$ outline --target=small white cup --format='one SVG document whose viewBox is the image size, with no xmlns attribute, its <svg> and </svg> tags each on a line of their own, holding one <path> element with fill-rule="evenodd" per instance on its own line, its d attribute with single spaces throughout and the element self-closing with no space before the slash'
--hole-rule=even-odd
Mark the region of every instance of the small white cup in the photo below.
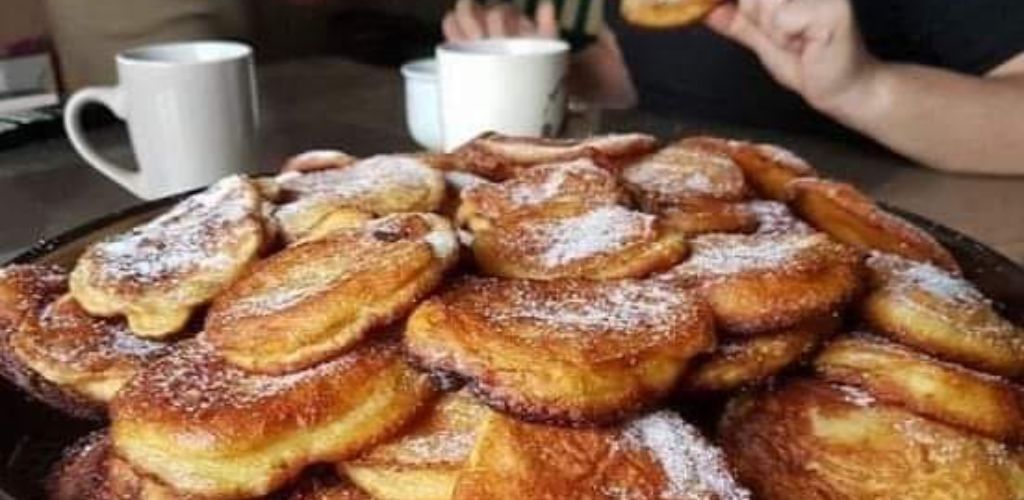
<svg viewBox="0 0 1024 500">
<path fill-rule="evenodd" d="M 439 151 L 443 148 L 440 115 L 440 102 L 437 61 L 432 58 L 413 60 L 403 65 L 401 71 L 405 81 L 405 98 L 406 120 L 408 131 L 414 140 L 423 147 L 432 151 Z"/>
<path fill-rule="evenodd" d="M 436 49 L 440 79 L 440 115 L 443 149 L 449 152 L 487 130 L 512 135 L 535 136 L 553 135 L 559 131 L 564 116 L 566 95 L 565 82 L 568 66 L 569 45 L 563 41 L 537 38 L 505 38 L 446 43 Z"/>
<path fill-rule="evenodd" d="M 65 128 L 74 147 L 89 164 L 139 197 L 151 199 L 209 184 L 229 174 L 256 170 L 256 133 L 257 121 L 256 94 L 251 47 L 241 43 L 218 41 L 200 41 L 149 46 L 122 51 L 116 58 L 119 83 L 113 87 L 89 87 L 76 92 L 67 103 L 65 109 Z M 80 123 L 80 111 L 89 103 L 102 103 L 128 124 L 129 135 L 139 168 L 135 171 L 109 162 L 96 152 L 86 139 Z"/>
</svg>

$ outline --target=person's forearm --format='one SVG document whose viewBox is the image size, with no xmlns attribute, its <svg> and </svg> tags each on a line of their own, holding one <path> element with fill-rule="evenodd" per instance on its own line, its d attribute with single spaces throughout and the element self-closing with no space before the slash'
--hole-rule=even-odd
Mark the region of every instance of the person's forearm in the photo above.
<svg viewBox="0 0 1024 500">
<path fill-rule="evenodd" d="M 963 75 L 941 69 L 905 64 L 879 63 L 863 81 L 836 102 L 823 104 L 819 108 L 839 121 L 874 138 L 894 150 L 931 167 L 952 172 L 975 173 L 1002 175 L 1024 174 L 1024 75 L 981 78 Z"/>
<path fill-rule="evenodd" d="M 574 55 L 572 61 L 570 79 L 570 91 L 585 101 L 601 107 L 619 109 L 634 107 L 637 102 L 637 95 L 632 83 L 626 66 L 614 36 L 609 30 L 605 29 L 591 46 Z"/>
</svg>

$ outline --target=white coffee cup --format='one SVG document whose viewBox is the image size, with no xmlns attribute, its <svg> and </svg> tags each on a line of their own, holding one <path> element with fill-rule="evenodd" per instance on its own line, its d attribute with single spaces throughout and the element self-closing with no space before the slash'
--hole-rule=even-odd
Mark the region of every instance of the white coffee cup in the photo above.
<svg viewBox="0 0 1024 500">
<path fill-rule="evenodd" d="M 256 94 L 251 47 L 244 44 L 222 41 L 198 41 L 148 46 L 127 50 L 116 56 L 119 84 L 113 87 L 89 87 L 75 93 L 65 106 L 65 128 L 75 149 L 95 168 L 141 198 L 151 199 L 209 184 L 229 174 L 256 170 L 256 133 L 257 121 Z M 104 104 L 127 123 L 130 139 L 138 165 L 137 170 L 114 164 L 98 154 L 86 139 L 81 126 L 80 111 L 90 103 Z"/>
<path fill-rule="evenodd" d="M 437 61 L 431 57 L 408 62 L 402 66 L 401 71 L 405 81 L 405 104 L 407 129 L 412 138 L 421 146 L 432 151 L 440 151 L 443 147 L 441 129 Z"/>
<path fill-rule="evenodd" d="M 444 149 L 449 152 L 483 132 L 490 131 L 513 135 L 536 136 L 552 135 L 558 132 L 564 115 L 569 45 L 559 40 L 532 38 L 505 38 L 445 43 L 436 49 L 440 79 L 440 103 L 442 140 Z"/>
</svg>

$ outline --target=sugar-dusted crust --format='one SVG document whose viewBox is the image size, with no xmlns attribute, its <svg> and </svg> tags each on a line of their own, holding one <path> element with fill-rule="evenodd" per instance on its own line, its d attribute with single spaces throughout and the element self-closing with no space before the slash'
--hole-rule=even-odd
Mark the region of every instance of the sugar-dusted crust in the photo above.
<svg viewBox="0 0 1024 500">
<path fill-rule="evenodd" d="M 618 184 L 614 175 L 599 166 L 588 158 L 565 162 L 540 165 L 517 173 L 514 177 L 499 183 L 481 182 L 468 186 L 461 191 L 461 201 L 455 218 L 459 225 L 475 229 L 485 228 L 492 221 L 524 211 L 537 212 L 556 211 L 566 206 L 605 205 L 619 204 L 627 201 L 626 194 Z"/>
<path fill-rule="evenodd" d="M 657 145 L 656 139 L 650 135 L 635 133 L 613 134 L 582 139 L 547 139 L 506 136 L 494 133 L 485 133 L 462 146 L 452 154 L 458 170 L 467 171 L 491 180 L 504 180 L 536 165 L 587 158 L 598 162 L 605 167 L 613 170 L 626 161 L 651 152 Z"/>
<path fill-rule="evenodd" d="M 880 401 L 902 406 L 920 415 L 973 431 L 996 440 L 1018 442 L 1024 441 L 1024 389 L 1006 380 L 941 361 L 903 346 L 861 333 L 833 340 L 816 358 L 814 364 L 819 376 L 827 380 L 859 387 Z"/>
<path fill-rule="evenodd" d="M 16 355 L 9 339 L 23 326 L 37 322 L 44 309 L 67 290 L 67 272 L 58 267 L 45 265 L 14 265 L 0 269 L 0 375 L 35 399 L 73 417 L 91 420 L 101 420 L 106 418 L 105 405 L 54 384 L 29 367 Z"/>
<path fill-rule="evenodd" d="M 69 284 L 72 295 L 91 314 L 104 317 L 125 316 L 132 331 L 141 336 L 159 338 L 176 334 L 184 328 L 196 308 L 205 304 L 241 275 L 256 258 L 267 243 L 263 202 L 260 192 L 252 181 L 240 176 L 231 176 L 220 181 L 201 193 L 189 197 L 161 216 L 132 230 L 99 242 L 89 247 L 78 261 L 71 274 Z"/>
<path fill-rule="evenodd" d="M 614 498 L 656 498 L 690 500 L 737 500 L 750 498 L 750 494 L 733 477 L 723 453 L 677 415 L 669 411 L 660 411 L 604 428 L 575 429 L 522 422 L 493 411 L 485 421 L 467 467 L 459 479 L 453 498 L 457 500 L 478 500 L 496 498 L 570 498 L 584 500 L 598 500 Z"/>
<path fill-rule="evenodd" d="M 972 433 L 918 416 L 905 409 L 879 404 L 870 395 L 852 387 L 832 385 L 822 381 L 800 380 L 773 389 L 741 397 L 731 403 L 720 425 L 720 442 L 742 482 L 753 490 L 755 496 L 764 500 L 862 498 L 932 499 L 937 498 L 1006 499 L 1021 498 L 1024 458 L 1018 450 Z"/>
<path fill-rule="evenodd" d="M 815 234 L 751 235 L 704 235 L 691 240 L 691 257 L 657 278 L 696 288 L 706 297 L 715 312 L 717 324 L 724 334 L 749 335 L 794 326 L 804 321 L 839 311 L 860 292 L 864 275 L 862 260 L 857 252 L 819 233 Z"/>
<path fill-rule="evenodd" d="M 441 282 L 443 275 L 456 261 L 458 254 L 456 235 L 447 219 L 431 214 L 397 214 L 368 223 L 365 227 L 337 232 L 327 237 L 290 247 L 256 265 L 250 273 L 235 283 L 215 300 L 207 316 L 206 329 L 209 340 L 227 360 L 245 369 L 265 373 L 282 373 L 311 366 L 345 351 L 373 330 L 401 318 L 422 298 Z"/>
<path fill-rule="evenodd" d="M 616 421 L 656 403 L 671 391 L 690 358 L 710 349 L 714 342 L 709 309 L 694 295 L 664 282 L 625 280 L 599 282 L 582 280 L 531 281 L 467 278 L 440 295 L 425 302 L 410 316 L 405 333 L 405 344 L 418 363 L 430 369 L 454 372 L 468 378 L 472 391 L 490 405 L 528 420 L 580 425 Z"/>
<path fill-rule="evenodd" d="M 872 290 L 861 305 L 864 320 L 876 331 L 903 343 L 946 360 L 957 362 L 982 371 L 1012 378 L 1024 377 L 1024 329 L 1002 317 L 995 311 L 991 302 L 967 280 L 930 264 L 917 262 L 888 254 L 874 253 L 866 261 L 871 272 Z"/>
<path fill-rule="evenodd" d="M 513 278 L 548 280 L 564 278 L 608 279 L 645 276 L 653 272 L 664 270 L 679 262 L 687 251 L 684 235 L 661 225 L 656 217 L 617 205 L 566 206 L 543 213 L 524 212 L 497 220 L 486 228 L 473 232 L 472 250 L 478 265 L 484 274 Z"/>
<path fill-rule="evenodd" d="M 399 434 L 356 458 L 339 464 L 339 471 L 363 489 L 378 498 L 406 498 L 447 500 L 451 498 L 458 477 L 464 469 L 477 437 L 478 431 L 489 410 L 466 392 L 446 394 Z"/>
<path fill-rule="evenodd" d="M 294 241 L 302 238 L 327 216 L 340 210 L 356 211 L 376 216 L 407 212 L 429 212 L 439 210 L 447 194 L 443 173 L 414 155 L 397 154 L 392 155 L 379 155 L 347 163 L 342 162 L 329 168 L 298 172 L 287 172 L 277 177 L 282 200 L 273 214 L 286 240 Z"/>
<path fill-rule="evenodd" d="M 308 464 L 352 457 L 398 429 L 418 412 L 434 392 L 425 375 L 414 372 L 402 359 L 397 345 L 390 343 L 371 343 L 310 369 L 279 376 L 251 374 L 229 365 L 200 336 L 172 355 L 157 360 L 128 383 L 111 403 L 112 435 L 116 452 L 140 470 L 183 492 L 200 495 L 236 497 L 264 495 L 293 478 Z"/>
<path fill-rule="evenodd" d="M 799 362 L 818 345 L 821 339 L 837 331 L 842 322 L 838 315 L 828 314 L 779 331 L 760 334 L 746 338 L 734 338 L 721 341 L 714 351 L 697 359 L 683 378 L 680 384 L 684 391 L 703 392 L 728 391 L 761 383 L 788 367 Z"/>
<path fill-rule="evenodd" d="M 899 255 L 912 260 L 929 262 L 952 272 L 959 273 L 958 263 L 947 250 L 926 232 L 905 220 L 884 210 L 852 185 L 824 179 L 803 178 L 792 181 L 787 186 L 790 205 L 801 218 L 841 242 L 866 250 L 874 250 Z"/>
<path fill-rule="evenodd" d="M 95 318 L 88 315 L 70 295 L 66 295 L 49 304 L 37 317 L 28 318 L 9 338 L 10 346 L 19 360 L 42 377 L 65 390 L 104 406 L 125 382 L 147 363 L 165 354 L 173 347 L 173 343 L 141 338 L 133 335 L 122 318 Z"/>
<path fill-rule="evenodd" d="M 750 193 L 742 171 L 729 155 L 692 145 L 683 140 L 669 145 L 624 167 L 621 173 L 621 179 L 634 196 L 639 205 L 649 212 L 657 213 L 664 207 L 695 205 L 700 202 L 737 202 L 748 198 Z"/>
</svg>

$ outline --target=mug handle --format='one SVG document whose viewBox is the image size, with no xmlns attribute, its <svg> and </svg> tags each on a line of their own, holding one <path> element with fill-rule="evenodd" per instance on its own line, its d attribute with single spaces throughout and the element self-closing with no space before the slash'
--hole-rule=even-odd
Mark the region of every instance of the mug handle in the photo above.
<svg viewBox="0 0 1024 500">
<path fill-rule="evenodd" d="M 80 113 L 85 106 L 95 103 L 103 105 L 110 109 L 119 119 L 124 120 L 124 110 L 121 90 L 117 87 L 88 87 L 74 93 L 65 106 L 64 111 L 64 126 L 71 142 L 75 149 L 89 164 L 115 182 L 133 192 L 139 192 L 140 182 L 140 171 L 125 168 L 107 160 L 98 153 L 87 140 L 81 122 Z"/>
</svg>

